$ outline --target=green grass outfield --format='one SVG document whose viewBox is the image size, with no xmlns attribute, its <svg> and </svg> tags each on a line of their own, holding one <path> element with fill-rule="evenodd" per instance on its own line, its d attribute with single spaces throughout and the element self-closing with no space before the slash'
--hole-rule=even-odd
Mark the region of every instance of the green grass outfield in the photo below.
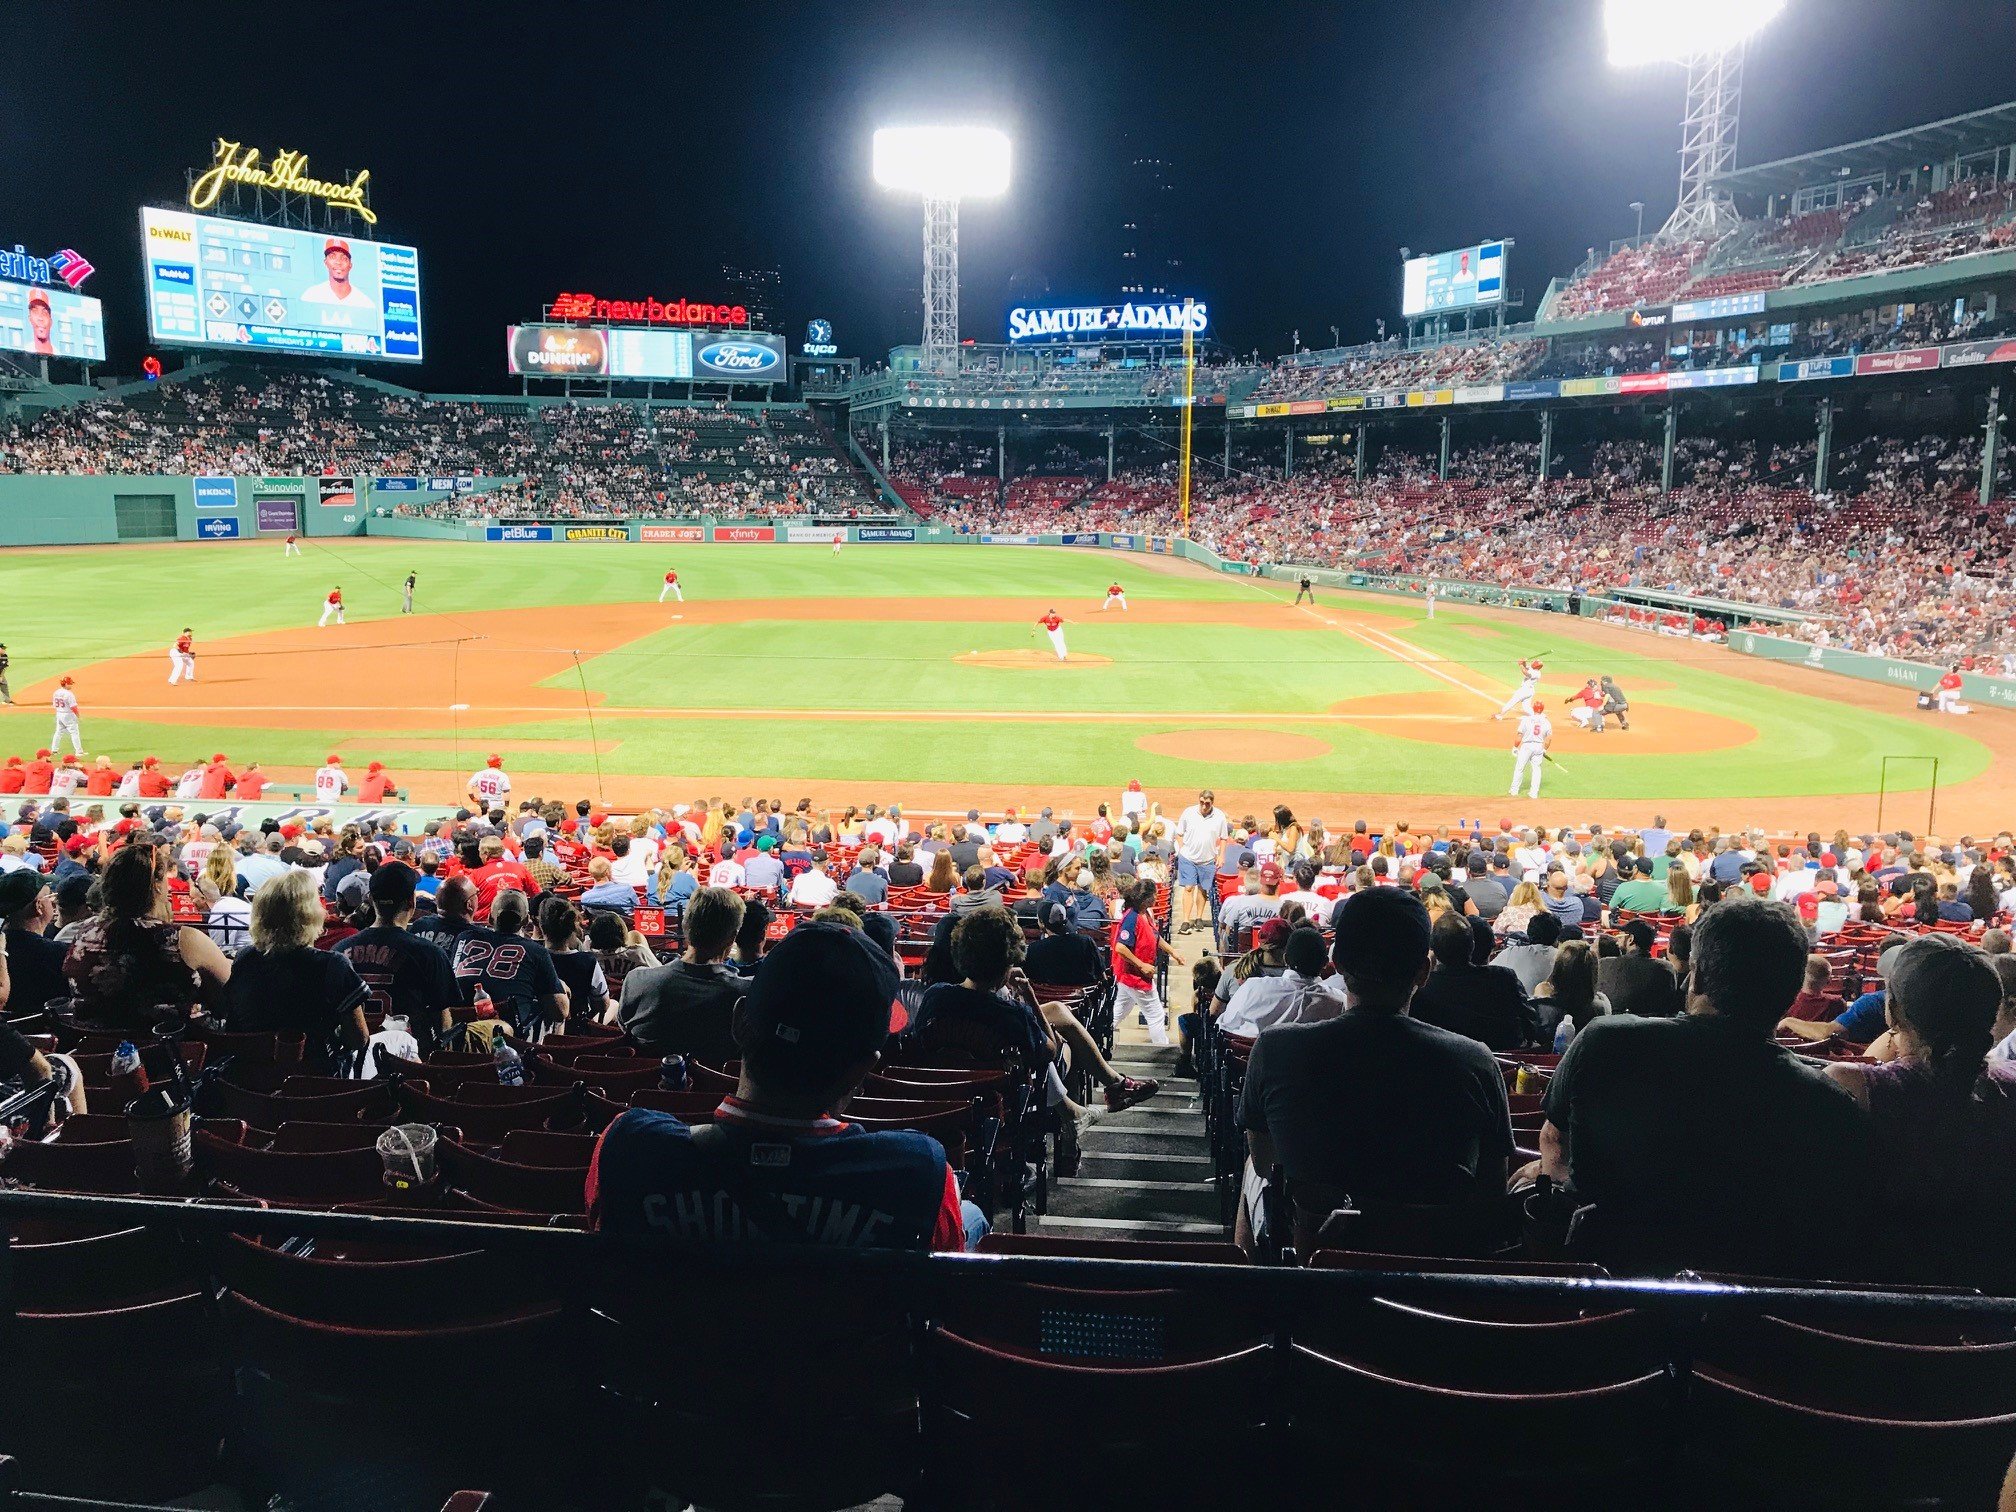
<svg viewBox="0 0 2016 1512">
<path fill-rule="evenodd" d="M 1021 618 L 821 622 L 759 618 L 691 625 L 671 620 L 585 662 L 579 676 L 595 694 L 603 774 L 638 778 L 699 773 L 892 785 L 928 781 L 1114 788 L 1132 777 L 1161 792 L 1197 784 L 1294 792 L 1503 794 L 1511 759 L 1504 749 L 1426 742 L 1319 717 L 1344 698 L 1453 690 L 1429 672 L 1310 619 L 1291 628 L 1147 623 L 1096 613 L 1106 583 L 1117 573 L 1134 604 L 1260 602 L 1283 597 L 1277 585 L 1167 570 L 1158 560 L 1065 548 L 717 545 L 642 546 L 382 542 L 342 539 L 289 561 L 274 543 L 9 552 L 0 561 L 0 635 L 12 649 L 14 690 L 109 657 L 159 656 L 184 623 L 197 628 L 200 651 L 223 652 L 228 638 L 311 625 L 328 586 L 342 584 L 353 622 L 397 617 L 399 579 L 417 570 L 421 615 L 651 601 L 665 566 L 677 566 L 690 601 L 931 598 L 1051 600 L 1068 619 L 1071 651 L 1110 658 L 1110 666 L 1029 670 L 962 665 L 960 653 L 1036 647 L 1034 628 Z M 1942 787 L 1986 772 L 1992 753 L 1954 728 L 1830 700 L 1842 681 L 1815 673 L 1810 695 L 1749 683 L 1725 653 L 1647 638 L 1641 651 L 1581 648 L 1573 623 L 1537 615 L 1515 627 L 1444 605 L 1429 625 L 1414 602 L 1363 595 L 1347 601 L 1351 618 L 1387 621 L 1417 650 L 1480 687 L 1507 687 L 1517 656 L 1544 653 L 1557 676 L 1608 670 L 1643 704 L 1720 714 L 1756 728 L 1749 744 L 1692 755 L 1633 754 L 1628 736 L 1548 776 L 1548 798 L 1660 799 L 1841 794 L 1873 791 L 1880 754 L 1938 756 Z M 588 719 L 571 714 L 507 723 L 477 707 L 431 731 L 375 731 L 341 720 L 307 730 L 258 716 L 201 727 L 94 713 L 88 681 L 83 687 L 89 748 L 122 760 L 155 751 L 172 762 L 215 749 L 285 767 L 313 767 L 331 747 L 411 773 L 467 768 L 464 754 L 521 741 L 586 741 Z M 1308 759 L 1216 765 L 1138 748 L 1142 737 L 1224 727 L 1314 736 L 1332 750 Z M 378 653 L 304 674 L 298 703 L 363 704 Z M 868 720 L 629 716 L 624 709 L 923 711 L 943 718 Z M 47 703 L 0 712 L 0 752 L 30 751 L 49 739 Z M 1167 720 L 971 723 L 956 714 L 992 710 L 1170 715 Z M 588 773 L 594 757 L 566 750 L 511 753 L 514 773 Z"/>
</svg>

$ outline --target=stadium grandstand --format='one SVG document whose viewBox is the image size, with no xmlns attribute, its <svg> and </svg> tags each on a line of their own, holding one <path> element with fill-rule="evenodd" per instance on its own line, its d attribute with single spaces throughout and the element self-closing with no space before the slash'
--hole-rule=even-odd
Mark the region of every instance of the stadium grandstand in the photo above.
<svg viewBox="0 0 2016 1512">
<path fill-rule="evenodd" d="M 1275 1506 L 1317 1496 L 1371 1508 L 1975 1508 L 2016 1506 L 2016 470 L 2016 102 L 1708 178 L 1733 214 L 1594 247 L 1516 322 L 1416 321 L 1379 341 L 1263 356 L 1202 335 L 958 343 L 911 346 L 857 371 L 810 322 L 806 381 L 748 381 L 785 351 L 774 331 L 556 319 L 512 330 L 604 367 L 501 394 L 424 392 L 359 361 L 206 348 L 175 368 L 57 383 L 24 356 L 0 377 L 0 882 L 0 1512 L 262 1506 L 277 1512 Z M 958 201 L 926 189 L 926 310 L 931 304 Z M 366 240 L 285 219 L 341 285 Z M 624 379 L 610 353 L 677 347 L 681 378 Z M 706 342 L 748 368 L 694 378 Z"/>
</svg>

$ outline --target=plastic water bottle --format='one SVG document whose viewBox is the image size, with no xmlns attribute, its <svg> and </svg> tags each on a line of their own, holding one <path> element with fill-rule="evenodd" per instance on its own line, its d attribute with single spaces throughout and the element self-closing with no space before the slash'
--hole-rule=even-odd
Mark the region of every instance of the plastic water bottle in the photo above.
<svg viewBox="0 0 2016 1512">
<path fill-rule="evenodd" d="M 1556 1030 L 1553 1042 L 1553 1050 L 1555 1054 L 1564 1054 L 1568 1048 L 1572 1026 L 1572 1021 L 1568 1016 L 1564 1015 Z"/>
<path fill-rule="evenodd" d="M 661 1090 L 672 1092 L 683 1092 L 689 1089 L 690 1082 L 685 1059 L 682 1055 L 668 1055 L 661 1062 Z"/>
<path fill-rule="evenodd" d="M 525 1084 L 525 1072 L 522 1058 L 501 1033 L 494 1040 L 493 1060 L 500 1085 L 517 1087 Z"/>
</svg>

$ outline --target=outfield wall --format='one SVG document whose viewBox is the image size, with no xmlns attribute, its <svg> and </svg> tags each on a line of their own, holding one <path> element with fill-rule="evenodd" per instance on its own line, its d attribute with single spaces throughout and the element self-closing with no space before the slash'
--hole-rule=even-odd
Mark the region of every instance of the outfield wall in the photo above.
<svg viewBox="0 0 2016 1512">
<path fill-rule="evenodd" d="M 153 544 L 166 541 L 235 540 L 284 537 L 289 531 L 311 537 L 355 536 L 363 533 L 372 513 L 406 505 L 433 504 L 503 486 L 508 480 L 467 477 L 396 477 L 95 475 L 0 475 L 0 547 L 100 544 Z M 461 527 L 445 538 L 463 539 Z"/>
</svg>

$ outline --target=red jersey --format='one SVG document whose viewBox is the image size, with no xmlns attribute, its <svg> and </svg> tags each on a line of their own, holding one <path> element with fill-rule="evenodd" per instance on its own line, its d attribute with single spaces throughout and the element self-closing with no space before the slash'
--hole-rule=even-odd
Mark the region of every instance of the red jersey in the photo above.
<svg viewBox="0 0 2016 1512">
<path fill-rule="evenodd" d="M 0 794 L 18 794 L 23 791 L 26 778 L 24 769 L 17 763 L 0 768 Z"/>
<path fill-rule="evenodd" d="M 94 767 L 87 778 L 86 790 L 89 795 L 103 797 L 112 795 L 119 775 L 116 771 L 108 767 L 104 768 Z"/>
<path fill-rule="evenodd" d="M 249 771 L 238 778 L 234 795 L 242 801 L 257 801 L 261 796 L 268 781 L 266 773 Z"/>
<path fill-rule="evenodd" d="M 1568 703 L 1580 703 L 1592 708 L 1600 707 L 1605 701 L 1604 695 L 1598 690 L 1586 687 L 1569 696 Z"/>
<path fill-rule="evenodd" d="M 214 762 L 205 766 L 198 794 L 199 798 L 215 800 L 225 798 L 235 776 L 226 763 Z"/>
<path fill-rule="evenodd" d="M 677 579 L 677 572 L 669 569 L 664 576 L 664 581 L 668 584 L 676 583 Z"/>
<path fill-rule="evenodd" d="M 1152 916 L 1130 909 L 1123 915 L 1116 928 L 1115 947 L 1112 952 L 1112 968 L 1115 978 L 1120 984 L 1144 990 L 1153 986 L 1152 968 L 1157 960 L 1159 945 Z M 1132 954 L 1151 968 L 1151 972 L 1145 975 L 1132 964 L 1118 948 L 1124 944 Z"/>
<path fill-rule="evenodd" d="M 193 638 L 188 632 L 178 636 L 174 648 L 179 652 L 186 654 L 192 652 Z"/>
<path fill-rule="evenodd" d="M 515 888 L 531 896 L 537 894 L 540 890 L 522 863 L 499 858 L 465 873 L 477 890 L 478 897 L 477 918 L 487 918 L 490 907 L 498 891 L 505 887 Z"/>
<path fill-rule="evenodd" d="M 391 774 L 381 771 L 366 775 L 360 788 L 358 801 L 365 803 L 376 803 L 384 801 L 395 785 L 395 780 Z"/>
<path fill-rule="evenodd" d="M 168 796 L 172 788 L 165 775 L 155 768 L 148 768 L 143 770 L 138 782 L 139 796 L 143 798 L 156 798 Z"/>
<path fill-rule="evenodd" d="M 332 591 L 327 597 L 326 602 L 333 605 L 340 605 L 342 601 L 340 591 Z"/>
<path fill-rule="evenodd" d="M 1038 622 L 1048 631 L 1054 631 L 1061 627 L 1063 620 L 1053 612 L 1041 618 Z"/>
<path fill-rule="evenodd" d="M 1121 596 L 1123 592 L 1121 585 L 1116 582 L 1109 585 L 1108 596 Z"/>
<path fill-rule="evenodd" d="M 1959 689 L 1962 685 L 1962 679 L 1959 674 L 1949 671 L 1940 678 L 1937 685 L 1938 689 L 1950 691 Z"/>
<path fill-rule="evenodd" d="M 55 768 L 53 763 L 45 758 L 38 758 L 25 764 L 24 771 L 24 785 L 20 791 L 30 795 L 46 795 L 50 792 L 51 782 Z"/>
</svg>

